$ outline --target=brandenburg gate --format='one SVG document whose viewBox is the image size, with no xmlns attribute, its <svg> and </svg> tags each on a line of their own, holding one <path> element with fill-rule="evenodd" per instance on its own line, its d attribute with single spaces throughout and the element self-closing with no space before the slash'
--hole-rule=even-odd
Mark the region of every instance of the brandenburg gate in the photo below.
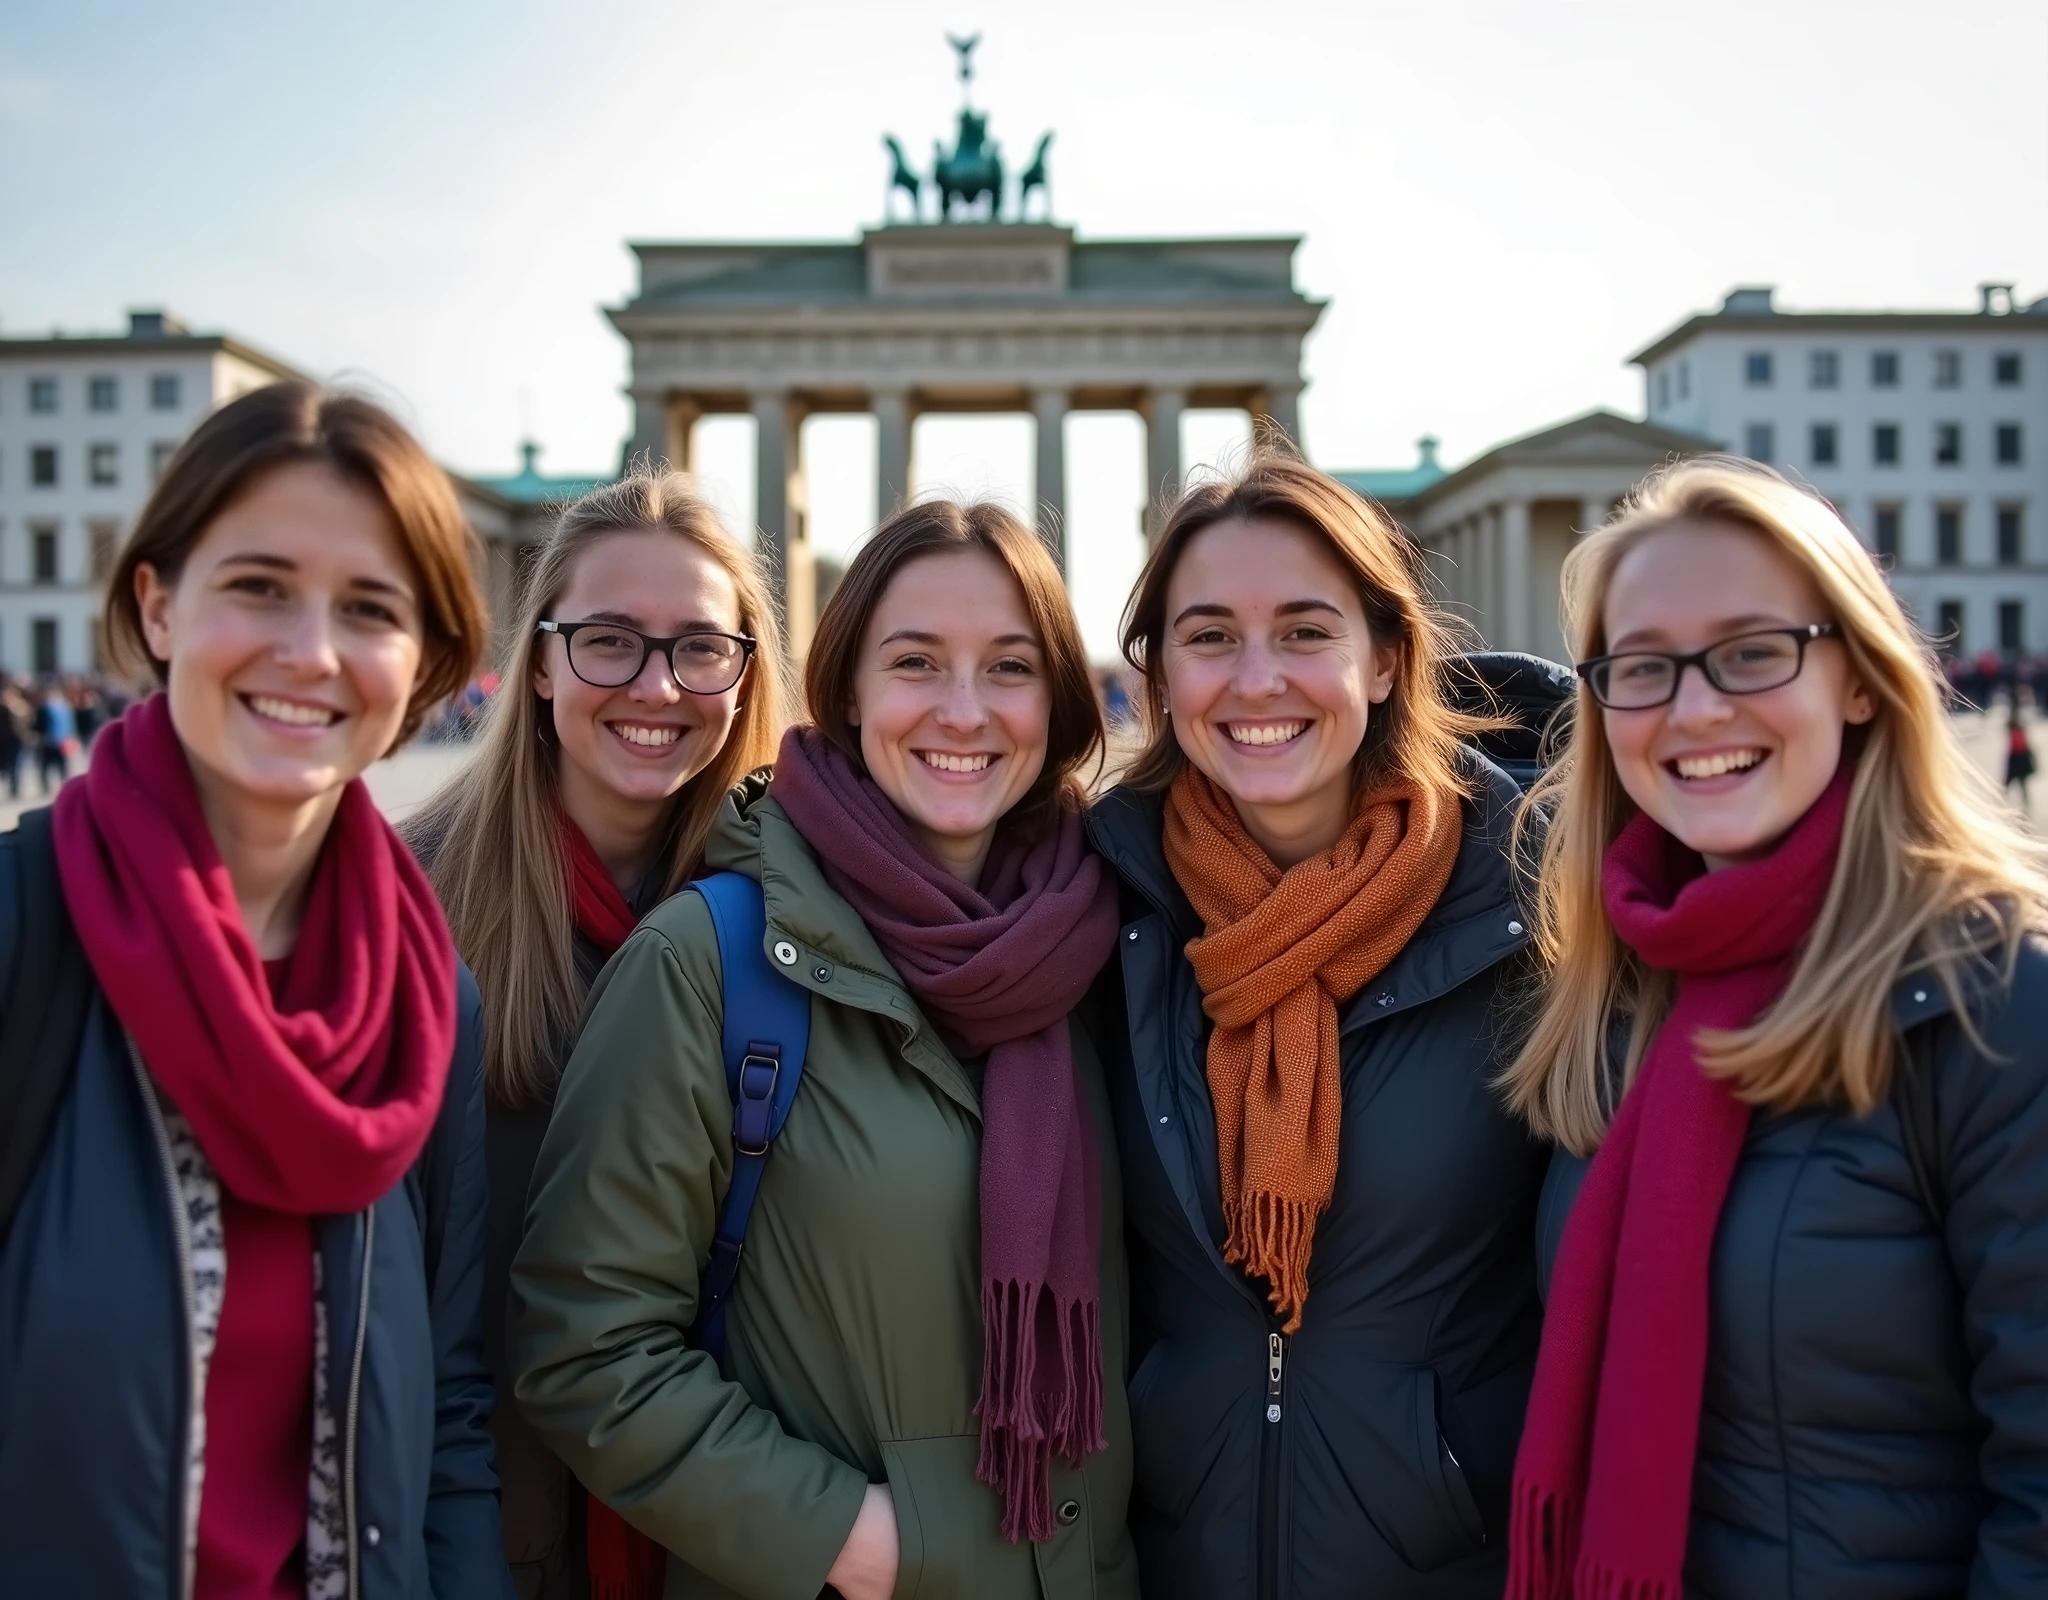
<svg viewBox="0 0 2048 1600">
<path fill-rule="evenodd" d="M 639 292 L 608 315 L 629 344 L 635 431 L 628 450 L 691 469 L 693 424 L 706 414 L 749 413 L 756 420 L 756 513 L 763 549 L 788 611 L 794 649 L 804 651 L 814 614 L 814 568 L 808 538 L 800 425 L 810 414 L 871 412 L 877 420 L 877 519 L 890 515 L 910 492 L 912 425 L 919 413 L 1027 412 L 1035 419 L 1038 526 L 1064 563 L 1064 419 L 1071 410 L 1132 409 L 1145 420 L 1147 492 L 1154 506 L 1181 483 L 1180 418 L 1187 408 L 1242 408 L 1297 439 L 1302 343 L 1323 309 L 1294 286 L 1295 237 L 1079 240 L 1070 226 L 1021 219 L 1030 192 L 1045 189 L 1045 136 L 1010 219 L 1004 219 L 1001 154 L 986 135 L 986 116 L 963 104 L 956 147 L 935 162 L 936 219 L 924 220 L 924 185 L 895 146 L 893 188 L 909 191 L 914 219 L 889 222 L 845 243 L 638 242 Z M 965 83 L 972 42 L 957 41 Z"/>
</svg>

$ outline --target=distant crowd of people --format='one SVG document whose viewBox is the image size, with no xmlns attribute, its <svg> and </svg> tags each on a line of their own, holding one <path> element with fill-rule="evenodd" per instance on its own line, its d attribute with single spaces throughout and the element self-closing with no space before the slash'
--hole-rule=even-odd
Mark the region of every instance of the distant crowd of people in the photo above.
<svg viewBox="0 0 2048 1600">
<path fill-rule="evenodd" d="M 78 761 L 89 748 L 100 728 L 120 715 L 132 698 L 129 689 L 112 676 L 68 674 L 37 679 L 17 676 L 0 679 L 0 770 L 4 775 L 9 799 L 20 800 L 25 771 L 33 768 L 39 779 L 43 796 L 48 797 L 72 774 Z"/>
</svg>

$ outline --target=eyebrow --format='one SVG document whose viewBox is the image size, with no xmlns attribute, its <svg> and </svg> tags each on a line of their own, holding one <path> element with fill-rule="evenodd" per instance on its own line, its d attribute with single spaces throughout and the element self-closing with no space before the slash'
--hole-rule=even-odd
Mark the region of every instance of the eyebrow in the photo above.
<svg viewBox="0 0 2048 1600">
<path fill-rule="evenodd" d="M 299 571 L 295 561 L 271 552 L 241 551 L 222 557 L 221 566 L 241 564 L 287 573 Z M 401 597 L 409 602 L 414 598 L 411 586 L 370 575 L 356 575 L 348 580 L 350 587 Z"/>
<path fill-rule="evenodd" d="M 1717 641 L 1749 632 L 1799 626 L 1786 617 L 1770 613 L 1752 613 L 1730 618 L 1718 619 L 1705 630 Z M 1638 641 L 1668 638 L 1668 633 L 1662 628 L 1651 627 L 1637 629 L 1610 641 L 1607 646 L 1608 653 L 1620 653 Z"/>
<path fill-rule="evenodd" d="M 613 610 L 596 610 L 579 620 L 591 622 L 608 622 L 631 628 L 639 632 L 652 635 L 655 631 L 646 627 L 638 617 L 630 613 Z M 699 619 L 684 621 L 677 627 L 676 637 L 701 632 L 733 633 L 738 630 L 718 622 Z"/>
<path fill-rule="evenodd" d="M 1274 608 L 1275 616 L 1291 616 L 1314 612 L 1327 613 L 1342 618 L 1342 610 L 1327 600 L 1308 598 L 1284 602 Z M 1226 604 L 1210 602 L 1198 602 L 1187 607 L 1173 619 L 1173 626 L 1178 626 L 1189 618 L 1202 617 L 1228 618 L 1235 616 L 1234 610 Z"/>
<path fill-rule="evenodd" d="M 942 647 L 946 642 L 940 635 L 922 630 L 899 629 L 884 637 L 878 644 L 878 649 L 897 642 L 917 643 L 933 647 Z M 1041 641 L 1033 635 L 1026 633 L 1010 633 L 997 636 L 991 643 L 998 646 L 1010 647 L 1015 646 L 1041 647 Z"/>
</svg>

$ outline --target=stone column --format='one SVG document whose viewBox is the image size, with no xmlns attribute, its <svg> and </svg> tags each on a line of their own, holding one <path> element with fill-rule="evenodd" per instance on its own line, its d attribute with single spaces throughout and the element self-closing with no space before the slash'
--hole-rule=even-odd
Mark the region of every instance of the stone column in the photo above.
<svg viewBox="0 0 2048 1600">
<path fill-rule="evenodd" d="M 1070 403 L 1069 395 L 1063 390 L 1036 390 L 1030 396 L 1035 425 L 1035 491 L 1038 531 L 1052 550 L 1063 573 L 1068 572 L 1068 552 L 1065 528 L 1065 488 L 1064 423 Z"/>
<path fill-rule="evenodd" d="M 1294 383 L 1268 385 L 1254 414 L 1254 437 L 1258 436 L 1257 421 L 1262 417 L 1268 420 L 1295 448 L 1303 453 L 1299 414 L 1299 402 L 1302 384 Z"/>
<path fill-rule="evenodd" d="M 694 471 L 694 425 L 703 413 L 701 404 L 689 396 L 676 396 L 668 407 L 666 423 L 665 459 L 674 470 L 686 473 Z"/>
<path fill-rule="evenodd" d="M 1477 557 L 1475 564 L 1476 587 L 1474 620 L 1488 648 L 1495 649 L 1505 648 L 1502 638 L 1499 507 L 1489 506 L 1477 513 L 1474 528 Z"/>
<path fill-rule="evenodd" d="M 658 461 L 667 455 L 669 444 L 669 420 L 670 400 L 666 393 L 637 393 L 633 394 L 634 412 L 634 428 L 625 450 L 625 466 L 630 466 L 644 456 L 650 461 Z"/>
<path fill-rule="evenodd" d="M 902 391 L 878 391 L 870 395 L 870 407 L 877 421 L 877 523 L 885 521 L 911 497 L 911 456 L 913 416 L 907 392 Z"/>
<path fill-rule="evenodd" d="M 758 392 L 750 397 L 750 411 L 756 423 L 756 517 L 760 549 L 777 602 L 782 606 L 790 649 L 799 659 L 808 641 L 811 623 L 808 551 L 801 512 L 800 411 L 785 392 Z"/>
<path fill-rule="evenodd" d="M 1532 646 L 1530 578 L 1530 504 L 1525 498 L 1507 500 L 1502 506 L 1500 571 L 1502 588 L 1502 649 L 1525 651 Z"/>
<path fill-rule="evenodd" d="M 1596 530 L 1608 520 L 1611 510 L 1609 498 L 1602 496 L 1587 496 L 1582 501 L 1576 532 L 1581 536 Z"/>
<path fill-rule="evenodd" d="M 1147 426 L 1146 485 L 1148 538 L 1156 536 L 1163 522 L 1164 512 L 1178 496 L 1182 478 L 1180 423 L 1187 402 L 1185 389 L 1154 388 L 1147 394 L 1144 413 Z"/>
</svg>

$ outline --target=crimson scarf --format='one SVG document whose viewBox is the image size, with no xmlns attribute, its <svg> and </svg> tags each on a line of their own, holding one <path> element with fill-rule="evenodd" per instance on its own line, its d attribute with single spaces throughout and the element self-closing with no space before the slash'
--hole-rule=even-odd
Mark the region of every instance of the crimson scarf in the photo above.
<svg viewBox="0 0 2048 1600">
<path fill-rule="evenodd" d="M 440 1107 L 456 1033 L 456 956 L 430 883 L 358 780 L 345 786 L 314 870 L 297 943 L 275 993 L 243 920 L 162 693 L 156 694 L 101 731 L 86 775 L 62 788 L 54 807 L 53 835 L 68 910 L 98 982 L 151 1074 L 190 1124 L 222 1183 L 249 1204 L 296 1215 L 345 1214 L 365 1208 L 393 1187 L 420 1153 Z"/>
<path fill-rule="evenodd" d="M 595 1495 L 587 1495 L 586 1546 L 590 1600 L 658 1600 L 664 1580 L 666 1555 L 662 1546 L 632 1526 Z M 574 926 L 609 958 L 633 931 L 638 919 L 583 831 L 564 811 L 559 822 Z"/>
<path fill-rule="evenodd" d="M 1694 1042 L 1699 1033 L 1751 1025 L 1779 996 L 1832 882 L 1852 775 L 1846 762 L 1817 802 L 1769 856 L 1714 872 L 1645 814 L 1633 819 L 1608 848 L 1602 893 L 1615 930 L 1648 966 L 1677 976 L 1676 997 L 1606 1135 L 1566 1225 L 1549 1301 L 1531 1400 L 1515 1465 L 1508 1600 L 1680 1600 L 1707 1351 L 1709 1259 L 1718 1219 L 1748 1128 L 1751 1109 L 1699 1068 Z"/>
<path fill-rule="evenodd" d="M 1067 1018 L 1113 950 L 1117 921 L 1114 883 L 1087 847 L 1079 814 L 1065 809 L 1049 837 L 1030 843 L 999 833 L 976 888 L 944 871 L 879 787 L 813 729 L 791 729 L 781 747 L 770 791 L 814 849 L 829 879 L 861 917 L 951 1049 L 964 1056 L 988 1052 L 983 1081 L 980 1172 L 983 1359 L 979 1477 L 1002 1495 L 1006 1538 L 1051 1539 L 1050 1465 L 1054 1452 L 1076 1464 L 1103 1448 L 1099 1269 L 1100 1163 L 1072 1056 Z"/>
</svg>

